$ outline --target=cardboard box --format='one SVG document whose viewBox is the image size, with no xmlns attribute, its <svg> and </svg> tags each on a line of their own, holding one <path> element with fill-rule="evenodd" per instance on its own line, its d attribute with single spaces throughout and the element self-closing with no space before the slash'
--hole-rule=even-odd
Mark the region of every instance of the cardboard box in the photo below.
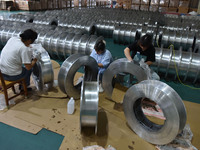
<svg viewBox="0 0 200 150">
<path fill-rule="evenodd" d="M 168 8 L 169 7 L 159 7 L 158 10 L 160 12 L 166 12 Z"/>
<path fill-rule="evenodd" d="M 81 7 L 87 7 L 87 0 L 81 0 Z"/>
<path fill-rule="evenodd" d="M 48 0 L 48 4 L 47 2 L 48 6 L 47 4 L 47 9 L 53 9 L 53 0 Z"/>
<path fill-rule="evenodd" d="M 200 14 L 200 1 L 199 1 L 197 13 Z"/>
<path fill-rule="evenodd" d="M 157 9 L 160 7 L 156 6 L 150 6 L 149 9 L 149 11 L 155 12 L 159 10 Z"/>
<path fill-rule="evenodd" d="M 79 0 L 74 0 L 74 7 L 79 7 Z"/>
<path fill-rule="evenodd" d="M 189 8 L 189 12 L 195 11 L 196 13 L 198 9 L 196 8 Z"/>
<path fill-rule="evenodd" d="M 158 6 L 159 4 L 159 0 L 151 0 L 151 1 L 150 5 L 153 6 Z"/>
<path fill-rule="evenodd" d="M 43 0 L 39 1 L 41 2 L 41 9 L 44 10 L 48 9 L 48 0 Z"/>
<path fill-rule="evenodd" d="M 149 10 L 149 6 L 147 5 L 140 5 L 140 10 L 144 11 L 148 11 Z"/>
<path fill-rule="evenodd" d="M 168 7 L 169 3 L 169 0 L 160 0 L 159 6 L 162 7 Z"/>
<path fill-rule="evenodd" d="M 179 7 L 179 0 L 170 0 L 169 5 L 169 7 Z"/>
<path fill-rule="evenodd" d="M 59 4 L 58 0 L 53 0 L 53 7 L 54 9 L 58 9 L 59 8 Z"/>
<path fill-rule="evenodd" d="M 167 7 L 167 12 L 177 12 L 177 8 L 175 8 L 169 7 L 168 9 Z"/>
<path fill-rule="evenodd" d="M 132 0 L 132 4 L 140 5 L 141 1 L 139 0 Z"/>
<path fill-rule="evenodd" d="M 141 0 L 141 5 L 149 5 L 150 1 L 148 0 Z"/>
<path fill-rule="evenodd" d="M 189 9 L 188 7 L 178 7 L 178 13 L 188 13 Z"/>
<path fill-rule="evenodd" d="M 42 9 L 41 6 L 41 2 L 36 1 L 35 3 L 34 1 L 35 5 L 35 9 L 33 10 L 41 10 Z"/>
<path fill-rule="evenodd" d="M 8 8 L 8 7 L 13 6 L 13 1 L 0 1 L 0 9 L 5 10 L 9 9 Z"/>
<path fill-rule="evenodd" d="M 184 8 L 189 7 L 189 1 L 181 1 L 183 0 L 179 1 L 179 7 L 186 7 Z"/>
<path fill-rule="evenodd" d="M 60 0 L 59 3 L 59 8 L 66 8 L 67 6 L 67 1 L 63 0 Z"/>
<path fill-rule="evenodd" d="M 29 1 L 31 2 L 27 1 L 17 0 L 16 3 L 17 7 L 18 5 L 19 10 L 35 10 L 35 2 Z"/>
<path fill-rule="evenodd" d="M 132 5 L 131 8 L 132 9 L 136 10 L 140 10 L 140 5 Z"/>
</svg>

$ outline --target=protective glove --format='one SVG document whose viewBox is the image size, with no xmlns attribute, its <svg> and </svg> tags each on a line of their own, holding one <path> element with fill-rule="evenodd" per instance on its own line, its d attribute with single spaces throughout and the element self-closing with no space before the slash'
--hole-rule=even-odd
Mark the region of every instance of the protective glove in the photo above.
<svg viewBox="0 0 200 150">
<path fill-rule="evenodd" d="M 33 53 L 33 58 L 36 58 L 37 60 L 41 60 L 41 53 L 37 51 Z"/>
<path fill-rule="evenodd" d="M 144 59 L 141 59 L 139 63 L 141 68 L 143 68 L 147 75 L 148 79 L 152 79 L 151 70 L 148 65 L 148 63 L 147 65 L 144 61 Z"/>
</svg>

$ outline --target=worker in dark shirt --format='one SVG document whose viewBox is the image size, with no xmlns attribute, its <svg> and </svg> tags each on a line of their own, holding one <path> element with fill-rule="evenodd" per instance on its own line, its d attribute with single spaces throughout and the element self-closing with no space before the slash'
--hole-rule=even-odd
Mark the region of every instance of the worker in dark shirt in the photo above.
<svg viewBox="0 0 200 150">
<path fill-rule="evenodd" d="M 127 47 L 126 49 L 125 47 L 124 53 L 126 57 L 129 61 L 133 61 L 134 56 L 138 53 L 140 53 L 141 57 L 145 59 L 143 60 L 147 63 L 146 64 L 150 66 L 154 61 L 155 63 L 155 49 L 153 45 L 152 44 L 152 37 L 149 35 L 147 34 L 143 36 L 136 42 L 135 42 Z M 142 100 L 142 104 L 145 108 L 147 106 L 152 108 L 157 111 L 156 107 L 156 103 L 153 101 L 147 98 L 143 98 Z M 155 80 L 160 80 L 160 78 L 153 70 L 151 73 L 151 78 Z M 132 77 L 130 75 L 130 81 Z M 132 51 L 132 55 L 131 53 Z M 138 61 L 140 61 L 139 59 Z M 147 58 L 144 58 L 145 57 Z"/>
<path fill-rule="evenodd" d="M 134 56 L 138 53 L 140 53 L 140 54 L 145 60 L 146 64 L 151 65 L 154 61 L 155 63 L 155 49 L 153 45 L 152 44 L 152 39 L 151 35 L 145 34 L 147 35 L 142 36 L 139 40 L 133 43 L 132 44 L 125 48 L 124 53 L 126 57 L 129 61 L 133 61 Z"/>
</svg>

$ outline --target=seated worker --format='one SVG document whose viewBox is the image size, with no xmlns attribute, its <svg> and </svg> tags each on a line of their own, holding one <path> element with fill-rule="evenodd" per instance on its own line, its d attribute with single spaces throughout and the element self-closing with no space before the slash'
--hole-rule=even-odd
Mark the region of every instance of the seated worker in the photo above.
<svg viewBox="0 0 200 150">
<path fill-rule="evenodd" d="M 111 54 L 109 50 L 106 49 L 106 45 L 104 40 L 100 40 L 102 41 L 97 42 L 94 47 L 94 49 L 91 53 L 90 56 L 94 58 L 97 61 L 98 65 L 99 83 L 100 81 L 99 91 L 102 92 L 104 91 L 102 87 L 101 81 L 102 83 L 102 77 L 104 72 L 112 61 L 113 59 Z"/>
<path fill-rule="evenodd" d="M 0 62 L 0 68 L 3 76 L 5 80 L 11 81 L 15 81 L 21 79 L 21 78 L 25 78 L 26 82 L 26 85 L 29 86 L 30 84 L 30 74 L 31 76 L 33 66 L 36 64 L 37 60 L 36 58 L 32 59 L 32 53 L 29 47 L 37 38 L 37 33 L 34 31 L 30 29 L 27 30 L 25 30 L 21 35 L 20 33 L 20 37 L 13 37 L 8 40 L 1 53 Z M 23 90 L 21 84 L 19 87 L 19 90 Z M 31 89 L 32 88 L 28 88 L 29 92 Z"/>
</svg>

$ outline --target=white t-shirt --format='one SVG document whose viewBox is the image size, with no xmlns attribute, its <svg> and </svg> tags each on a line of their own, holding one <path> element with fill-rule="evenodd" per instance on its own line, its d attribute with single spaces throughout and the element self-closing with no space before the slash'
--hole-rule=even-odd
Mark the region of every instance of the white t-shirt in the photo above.
<svg viewBox="0 0 200 150">
<path fill-rule="evenodd" d="M 25 64 L 31 64 L 32 53 L 29 47 L 25 46 L 23 42 L 22 42 L 20 38 L 16 37 L 13 37 L 9 39 L 7 43 L 4 47 L 1 53 L 0 62 L 0 64 L 1 72 L 7 75 L 14 76 L 14 75 L 18 75 L 22 73 L 22 65 Z"/>
</svg>

